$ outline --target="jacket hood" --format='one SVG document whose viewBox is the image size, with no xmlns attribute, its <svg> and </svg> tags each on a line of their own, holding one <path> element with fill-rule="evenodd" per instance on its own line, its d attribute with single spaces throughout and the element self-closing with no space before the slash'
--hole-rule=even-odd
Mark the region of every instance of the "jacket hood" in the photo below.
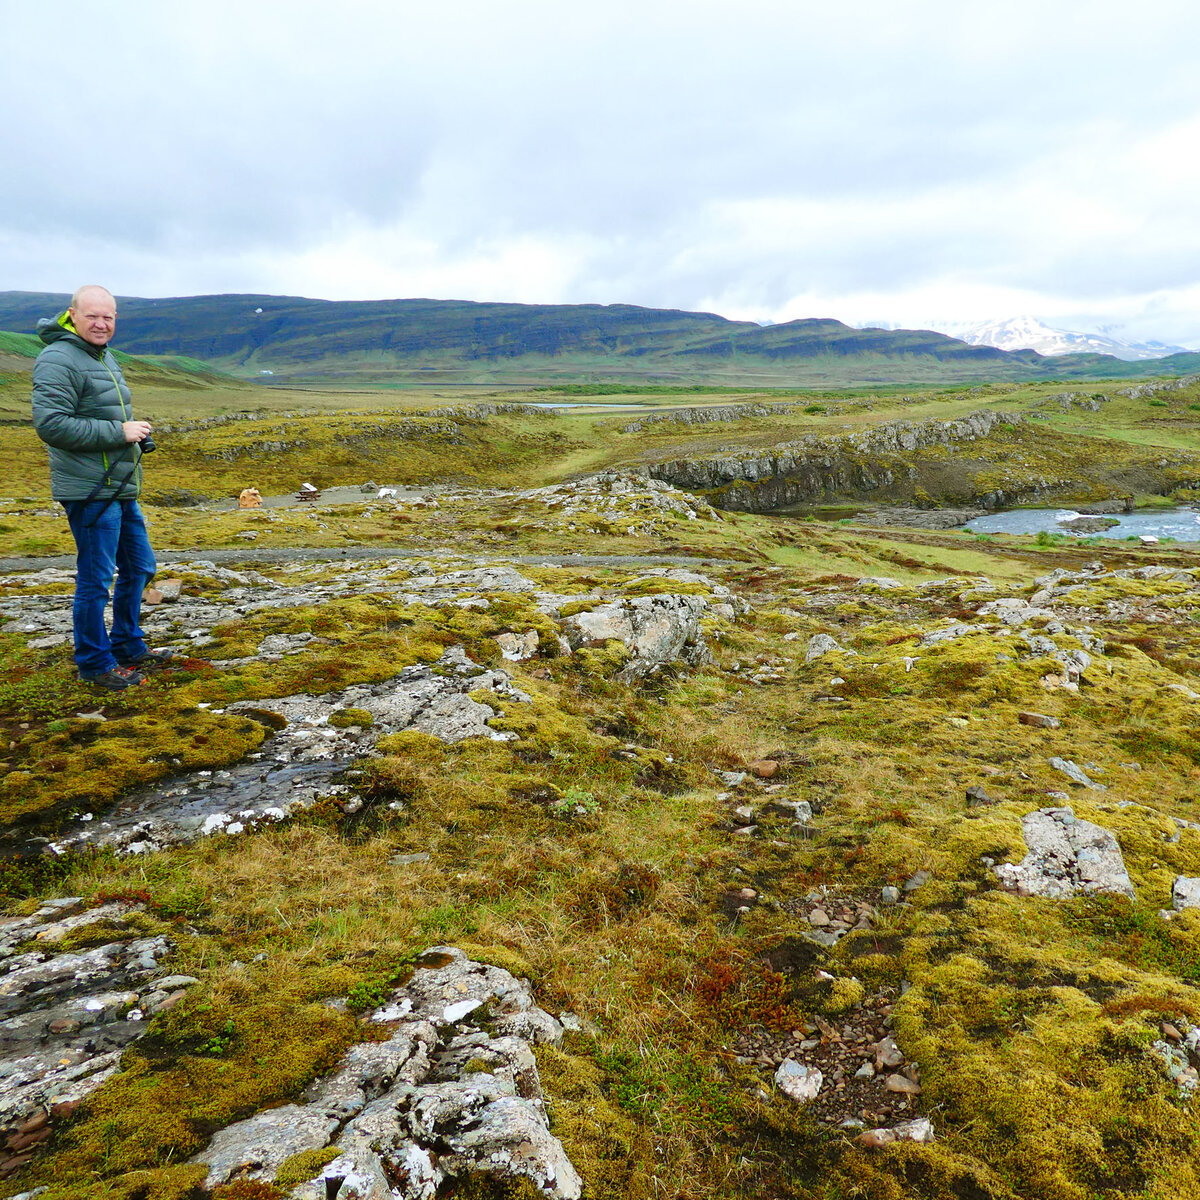
<svg viewBox="0 0 1200 1200">
<path fill-rule="evenodd" d="M 38 321 L 36 328 L 37 335 L 47 345 L 63 339 L 69 339 L 96 357 L 102 356 L 105 347 L 97 347 L 85 341 L 76 331 L 70 318 L 69 310 L 65 310 L 55 318 L 44 318 Z"/>
</svg>

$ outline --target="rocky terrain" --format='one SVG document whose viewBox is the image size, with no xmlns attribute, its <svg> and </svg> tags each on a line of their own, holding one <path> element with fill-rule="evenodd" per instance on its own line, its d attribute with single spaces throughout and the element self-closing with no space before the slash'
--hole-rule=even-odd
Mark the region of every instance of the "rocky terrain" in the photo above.
<svg viewBox="0 0 1200 1200">
<path fill-rule="evenodd" d="M 70 569 L 32 565 L 0 577 L 7 751 L 2 782 L 8 910 L 0 933 L 2 1196 L 185 1198 L 579 1196 L 1186 1197 L 1200 1187 L 1200 1120 L 1192 1098 L 1200 1069 L 1200 562 L 1186 549 L 1080 545 L 994 561 L 1004 570 L 948 574 L 897 554 L 856 575 L 763 553 L 764 533 L 657 478 L 612 472 L 540 488 L 421 496 L 430 520 L 491 509 L 514 552 L 433 546 L 377 554 L 275 553 L 243 539 L 215 554 L 173 555 L 149 599 L 147 631 L 177 655 L 143 687 L 115 697 L 85 690 L 69 663 Z M 564 534 L 585 552 L 600 530 L 638 552 L 537 555 L 521 539 Z M 702 531 L 707 554 L 677 564 L 684 529 Z M 899 455 L 928 429 L 878 432 Z M 362 502 L 407 514 L 409 496 Z M 970 422 L 935 436 L 970 441 Z"/>
</svg>

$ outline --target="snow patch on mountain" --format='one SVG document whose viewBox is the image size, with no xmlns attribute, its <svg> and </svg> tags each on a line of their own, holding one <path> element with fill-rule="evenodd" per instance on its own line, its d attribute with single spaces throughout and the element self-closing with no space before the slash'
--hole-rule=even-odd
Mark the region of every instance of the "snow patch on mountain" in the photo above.
<svg viewBox="0 0 1200 1200">
<path fill-rule="evenodd" d="M 973 345 L 987 345 L 1008 351 L 1031 349 L 1048 356 L 1084 353 L 1106 354 L 1128 361 L 1158 358 L 1177 353 L 1187 352 L 1188 348 L 1154 341 L 1130 342 L 1097 333 L 1074 332 L 1051 327 L 1033 317 L 1023 316 L 1006 320 L 973 324 L 963 323 L 940 323 L 937 330 Z"/>
</svg>

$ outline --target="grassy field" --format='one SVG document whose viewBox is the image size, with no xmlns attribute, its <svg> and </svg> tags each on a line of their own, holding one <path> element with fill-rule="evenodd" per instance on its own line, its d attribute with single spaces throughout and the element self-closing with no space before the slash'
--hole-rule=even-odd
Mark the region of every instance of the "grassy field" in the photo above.
<svg viewBox="0 0 1200 1200">
<path fill-rule="evenodd" d="M 0 1195 L 46 1185 L 44 1200 L 197 1200 L 197 1169 L 185 1163 L 223 1123 L 290 1100 L 369 1030 L 324 1000 L 382 995 L 424 947 L 446 942 L 528 977 L 544 1008 L 577 1012 L 589 1030 L 537 1055 L 554 1128 L 594 1198 L 712 1200 L 1183 1200 L 1200 1192 L 1200 1116 L 1148 1048 L 1164 1021 L 1200 1026 L 1200 919 L 1194 910 L 1163 921 L 1175 875 L 1200 876 L 1199 806 L 1200 756 L 1194 693 L 1200 690 L 1200 591 L 1178 578 L 1103 576 L 1062 598 L 1062 621 L 1105 641 L 1076 693 L 1045 682 L 1061 665 L 997 627 L 926 647 L 923 633 L 977 622 L 986 599 L 1029 595 L 1050 570 L 1200 569 L 1196 548 L 962 534 L 727 511 L 690 518 L 586 500 L 570 511 L 515 493 L 593 470 L 678 456 L 700 457 L 899 419 L 950 418 L 987 406 L 1030 419 L 977 452 L 987 470 L 1081 479 L 1092 463 L 1171 491 L 1196 441 L 1196 387 L 1061 409 L 1061 386 L 780 396 L 770 393 L 620 393 L 634 407 L 794 401 L 791 411 L 710 425 L 661 424 L 623 433 L 632 412 L 470 414 L 471 405 L 552 400 L 548 393 L 459 390 L 338 394 L 253 388 L 155 364 L 131 365 L 139 406 L 165 430 L 146 476 L 154 545 L 186 553 L 231 548 L 267 580 L 315 586 L 345 577 L 338 549 L 398 547 L 396 588 L 424 555 L 443 569 L 522 557 L 521 571 L 555 594 L 643 594 L 645 563 L 684 556 L 749 605 L 736 620 L 705 622 L 712 662 L 636 684 L 618 683 L 613 645 L 563 655 L 529 594 L 491 593 L 484 609 L 410 603 L 382 586 L 221 619 L 204 654 L 245 663 L 216 671 L 194 657 L 133 693 L 98 698 L 76 682 L 68 648 L 29 649 L 27 634 L 0 630 L 0 811 L 8 824 L 52 834 L 65 816 L 182 769 L 218 769 L 263 743 L 265 727 L 223 711 L 228 704 L 377 681 L 458 643 L 478 662 L 499 663 L 498 633 L 536 629 L 546 652 L 509 668 L 531 701 L 505 713 L 515 743 L 395 735 L 365 767 L 364 812 L 350 820 L 332 801 L 278 827 L 142 856 L 96 855 L 7 863 L 0 878 L 10 913 L 28 913 L 49 896 L 138 899 L 140 928 L 173 939 L 172 969 L 201 979 L 187 1000 L 156 1019 L 113 1076 Z M 849 1048 L 883 1010 L 923 1089 L 908 1111 L 932 1118 L 938 1140 L 875 1151 L 781 1095 L 760 1055 L 810 1038 Z M 1000 890 L 985 863 L 1022 859 L 1021 815 L 1060 802 L 1118 836 L 1137 897 L 1022 898 Z M 43 453 L 24 417 L 29 382 L 20 354 L 1 343 L 0 419 L 9 472 L 0 509 L 0 555 L 69 553 L 67 526 L 49 503 Z M 326 488 L 366 479 L 425 488 L 438 506 L 361 501 L 242 511 L 176 506 L 179 492 L 227 498 L 249 484 L 285 494 L 307 478 Z M 805 938 L 815 903 L 873 906 L 874 923 L 825 948 Z M 232 585 L 202 565 L 183 572 L 185 596 L 218 602 Z M 313 633 L 304 653 L 274 662 L 253 658 L 265 635 Z M 12 572 L 0 596 L 61 596 L 70 585 Z M 770 793 L 716 777 L 765 759 L 778 764 Z M 1109 791 L 1075 788 L 1047 764 L 1057 754 L 1085 766 Z M 805 832 L 770 807 L 769 799 L 809 802 L 816 818 Z M 849 650 L 806 662 L 808 639 L 822 632 Z M 922 872 L 929 880 L 889 907 L 880 892 Z M 273 562 L 268 550 L 328 550 L 308 565 Z M 952 479 L 943 461 L 916 456 L 923 480 Z M 267 1182 L 227 1200 L 278 1200 L 284 1192 Z M 1084 644 L 1038 617 L 1037 628 L 1071 650 Z M 1061 720 L 1058 731 L 1019 723 L 1029 709 Z M 872 1124 L 870 1105 L 845 1102 L 843 1115 Z M 756 809 L 753 834 L 734 818 L 743 803 Z M 968 806 L 966 788 L 984 787 L 993 803 Z M 101 706 L 102 726 L 78 716 Z"/>
</svg>

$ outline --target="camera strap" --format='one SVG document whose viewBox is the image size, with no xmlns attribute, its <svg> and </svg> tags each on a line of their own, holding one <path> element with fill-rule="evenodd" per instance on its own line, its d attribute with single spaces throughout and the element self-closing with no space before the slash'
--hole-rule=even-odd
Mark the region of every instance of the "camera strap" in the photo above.
<svg viewBox="0 0 1200 1200">
<path fill-rule="evenodd" d="M 138 443 L 130 443 L 138 448 L 138 455 L 134 460 L 129 472 L 115 485 L 113 493 L 90 521 L 85 524 L 83 528 L 91 528 L 107 510 L 111 503 L 116 500 L 124 486 L 131 481 L 144 454 Z M 103 487 L 110 482 L 109 476 L 113 466 L 107 466 L 101 479 L 83 503 L 85 505 L 93 501 Z"/>
</svg>

